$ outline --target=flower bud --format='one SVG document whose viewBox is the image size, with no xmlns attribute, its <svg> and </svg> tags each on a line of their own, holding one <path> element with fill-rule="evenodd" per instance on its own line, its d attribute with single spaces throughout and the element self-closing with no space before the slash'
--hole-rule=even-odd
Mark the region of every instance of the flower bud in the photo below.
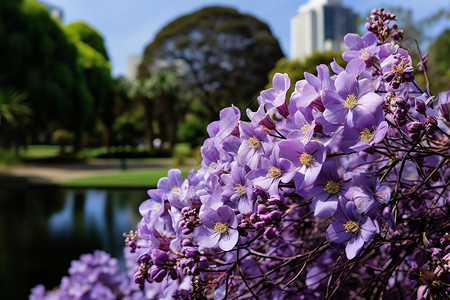
<svg viewBox="0 0 450 300">
<path fill-rule="evenodd" d="M 273 195 L 268 199 L 269 204 L 273 207 L 274 205 L 277 206 L 282 204 L 281 198 L 282 199 L 280 195 Z"/>
<path fill-rule="evenodd" d="M 193 247 L 185 247 L 185 256 L 189 258 L 192 257 L 196 257 L 200 255 L 200 253 L 197 248 Z"/>
<path fill-rule="evenodd" d="M 407 124 L 407 128 L 409 132 L 413 133 L 417 133 L 421 131 L 423 128 L 423 127 L 422 123 L 418 122 L 411 122 Z"/>
<path fill-rule="evenodd" d="M 159 265 L 163 265 L 167 262 L 169 258 L 166 252 L 163 251 L 157 248 L 156 248 L 152 250 L 151 257 L 154 264 Z"/>
<path fill-rule="evenodd" d="M 433 116 L 429 116 L 425 118 L 424 121 L 425 128 L 427 135 L 431 135 L 435 133 L 436 129 L 438 124 L 436 118 Z"/>
<path fill-rule="evenodd" d="M 416 111 L 420 114 L 425 115 L 426 109 L 426 105 L 424 101 L 422 99 L 416 98 L 415 104 L 416 108 Z"/>
<path fill-rule="evenodd" d="M 259 218 L 257 214 L 255 213 L 253 213 L 250 217 L 250 222 L 254 224 L 257 222 L 258 222 Z"/>
<path fill-rule="evenodd" d="M 409 108 L 409 104 L 407 102 L 404 98 L 397 98 L 396 103 L 397 106 L 406 110 Z"/>
<path fill-rule="evenodd" d="M 185 247 L 190 246 L 192 245 L 192 241 L 190 239 L 186 238 L 182 240 L 182 246 Z"/>
<path fill-rule="evenodd" d="M 270 212 L 268 215 L 271 221 L 276 222 L 280 222 L 282 217 L 281 212 L 277 210 Z"/>
<path fill-rule="evenodd" d="M 163 268 L 162 267 L 157 265 L 154 265 L 150 268 L 149 273 L 150 275 L 154 282 L 161 282 L 167 274 L 167 271 Z"/>
<path fill-rule="evenodd" d="M 258 230 L 265 227 L 266 226 L 266 222 L 262 221 L 258 221 L 260 222 L 256 222 L 254 225 L 255 229 Z"/>
<path fill-rule="evenodd" d="M 275 238 L 277 236 L 278 230 L 277 232 L 276 228 L 273 227 L 269 227 L 265 229 L 264 236 L 265 238 L 270 240 L 271 239 Z"/>
<path fill-rule="evenodd" d="M 263 204 L 259 204 L 257 207 L 257 210 L 260 215 L 263 214 L 267 213 L 269 210 L 267 206 Z"/>
</svg>

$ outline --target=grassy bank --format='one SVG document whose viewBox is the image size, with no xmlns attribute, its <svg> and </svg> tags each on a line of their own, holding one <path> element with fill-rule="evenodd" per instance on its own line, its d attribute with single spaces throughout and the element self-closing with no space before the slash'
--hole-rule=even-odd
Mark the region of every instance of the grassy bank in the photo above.
<svg viewBox="0 0 450 300">
<path fill-rule="evenodd" d="M 66 181 L 61 183 L 62 186 L 67 187 L 149 187 L 156 187 L 158 180 L 162 177 L 167 177 L 168 169 L 155 169 L 132 170 L 125 170 L 121 171 L 116 174 L 111 174 L 99 176 L 85 177 Z M 191 169 L 181 169 L 183 176 L 185 179 L 187 175 Z"/>
</svg>

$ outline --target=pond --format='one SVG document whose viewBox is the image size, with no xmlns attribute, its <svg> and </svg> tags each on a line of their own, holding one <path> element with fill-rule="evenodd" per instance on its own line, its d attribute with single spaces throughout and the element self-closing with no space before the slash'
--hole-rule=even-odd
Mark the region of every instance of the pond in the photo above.
<svg viewBox="0 0 450 300">
<path fill-rule="evenodd" d="M 0 187 L 0 287 L 3 299 L 28 299 L 30 289 L 38 284 L 44 284 L 47 290 L 59 285 L 61 277 L 66 276 L 71 260 L 76 259 L 83 253 L 91 253 L 96 249 L 102 249 L 119 259 L 123 264 L 123 254 L 124 242 L 123 233 L 135 228 L 140 219 L 138 208 L 141 202 L 147 199 L 146 189 L 70 189 L 49 186 L 45 187 L 31 186 L 19 186 Z"/>
</svg>

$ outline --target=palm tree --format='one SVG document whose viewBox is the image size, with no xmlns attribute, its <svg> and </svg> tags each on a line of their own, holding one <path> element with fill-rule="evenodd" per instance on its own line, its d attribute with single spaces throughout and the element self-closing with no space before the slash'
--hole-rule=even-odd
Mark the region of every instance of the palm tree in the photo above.
<svg viewBox="0 0 450 300">
<path fill-rule="evenodd" d="M 176 103 L 179 86 L 176 75 L 170 72 L 157 72 L 149 78 L 149 82 L 156 104 L 155 108 L 159 131 L 159 136 L 162 142 L 166 142 L 172 151 L 175 143 L 178 120 Z"/>
<path fill-rule="evenodd" d="M 32 111 L 29 105 L 25 103 L 26 95 L 23 93 L 18 92 L 12 89 L 0 88 L 0 126 L 2 126 L 5 122 L 11 126 L 16 127 L 20 126 L 20 122 L 28 121 L 32 113 Z"/>
<path fill-rule="evenodd" d="M 3 147 L 8 148 L 10 147 L 12 142 L 17 142 L 18 136 L 20 134 L 26 132 L 26 128 L 31 120 L 32 110 L 26 102 L 27 98 L 25 94 L 9 88 L 0 87 L 0 143 Z"/>
<path fill-rule="evenodd" d="M 153 149 L 153 142 L 154 138 L 159 137 L 164 144 L 166 141 L 170 149 L 173 149 L 178 120 L 176 111 L 175 102 L 179 86 L 175 74 L 168 72 L 158 72 L 148 78 L 135 81 L 130 90 L 130 97 L 134 99 L 142 101 L 144 108 L 144 113 L 146 132 L 146 144 L 149 149 Z M 156 134 L 154 120 L 158 125 L 157 130 L 158 134 Z"/>
<path fill-rule="evenodd" d="M 146 138 L 145 136 L 146 143 L 146 147 L 151 150 L 155 149 L 153 148 L 153 141 L 155 137 L 154 129 L 153 124 L 153 113 L 152 106 L 154 106 L 152 89 L 149 83 L 150 83 L 148 79 L 144 79 L 142 80 L 137 80 L 132 83 L 129 92 L 129 97 L 134 100 L 142 103 L 144 108 L 144 115 Z"/>
</svg>

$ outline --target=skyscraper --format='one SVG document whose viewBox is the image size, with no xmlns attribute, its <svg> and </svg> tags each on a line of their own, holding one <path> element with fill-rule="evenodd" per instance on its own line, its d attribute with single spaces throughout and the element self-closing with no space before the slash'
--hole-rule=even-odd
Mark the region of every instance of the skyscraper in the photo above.
<svg viewBox="0 0 450 300">
<path fill-rule="evenodd" d="M 301 6 L 298 11 L 297 15 L 291 19 L 291 59 L 302 59 L 307 56 L 311 55 L 314 51 L 341 50 L 345 50 L 345 45 L 343 42 L 343 38 L 346 33 L 352 32 L 356 32 L 356 23 L 357 15 L 350 9 L 343 6 L 340 0 L 311 0 L 306 4 Z"/>
</svg>

